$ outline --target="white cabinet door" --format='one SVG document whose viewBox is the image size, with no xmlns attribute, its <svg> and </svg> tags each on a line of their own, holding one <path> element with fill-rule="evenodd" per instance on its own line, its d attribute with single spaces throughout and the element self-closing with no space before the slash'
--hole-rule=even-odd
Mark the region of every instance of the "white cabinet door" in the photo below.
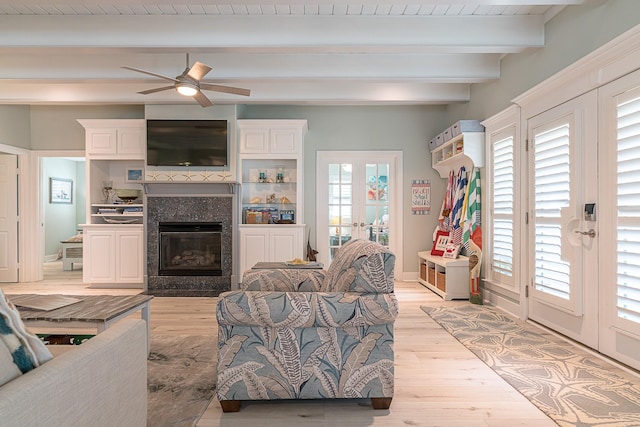
<svg viewBox="0 0 640 427">
<path fill-rule="evenodd" d="M 95 128 L 86 130 L 86 154 L 89 156 L 100 156 L 115 155 L 117 151 L 117 132 L 115 128 Z"/>
<path fill-rule="evenodd" d="M 83 249 L 83 282 L 88 283 L 115 283 L 116 278 L 115 273 L 115 235 L 113 231 L 103 230 L 85 230 L 84 234 Z"/>
<path fill-rule="evenodd" d="M 115 241 L 116 245 L 115 256 L 116 261 L 115 268 L 116 272 L 115 279 L 117 283 L 142 283 L 144 270 L 143 265 L 143 230 L 128 230 L 124 231 L 115 231 Z"/>
<path fill-rule="evenodd" d="M 132 127 L 130 128 L 121 128 L 117 129 L 117 155 L 132 159 L 145 159 L 145 149 L 146 145 L 144 128 Z"/>
<path fill-rule="evenodd" d="M 269 153 L 269 129 L 240 129 L 240 153 L 253 154 Z"/>
<path fill-rule="evenodd" d="M 239 230 L 240 242 L 240 274 L 249 269 L 258 262 L 263 262 L 268 260 L 268 253 L 269 247 L 268 240 L 269 232 L 263 228 L 242 228 Z"/>
<path fill-rule="evenodd" d="M 277 262 L 285 262 L 297 258 L 303 259 L 302 228 L 286 228 L 282 229 L 277 227 L 270 230 L 270 242 L 271 246 L 269 252 L 271 257 L 270 261 Z"/>
<path fill-rule="evenodd" d="M 240 269 L 241 273 L 252 268 L 257 262 L 283 262 L 291 260 L 295 258 L 303 258 L 303 237 L 304 225 L 292 226 L 282 226 L 273 225 L 262 227 L 241 227 L 239 231 L 240 237 Z"/>
<path fill-rule="evenodd" d="M 299 150 L 299 141 L 301 140 L 300 131 L 294 128 L 289 129 L 272 129 L 270 132 L 270 153 L 275 154 L 288 154 L 297 153 Z"/>
<path fill-rule="evenodd" d="M 143 232 L 142 228 L 123 228 L 119 230 L 114 227 L 104 227 L 97 229 L 84 229 L 83 282 L 87 283 L 132 284 L 142 284 L 144 279 Z"/>
</svg>

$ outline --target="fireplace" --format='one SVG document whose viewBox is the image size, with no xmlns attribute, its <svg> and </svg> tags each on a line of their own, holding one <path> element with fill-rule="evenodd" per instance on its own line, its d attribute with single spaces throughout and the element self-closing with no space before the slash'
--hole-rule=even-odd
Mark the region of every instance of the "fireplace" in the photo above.
<svg viewBox="0 0 640 427">
<path fill-rule="evenodd" d="M 188 223 L 162 222 L 158 226 L 160 246 L 159 258 L 159 276 L 222 276 L 222 245 L 221 241 L 222 227 L 222 222 L 206 223 Z"/>
<path fill-rule="evenodd" d="M 222 292 L 230 290 L 238 283 L 236 270 L 238 257 L 236 239 L 238 211 L 236 195 L 237 183 L 171 183 L 145 183 L 146 200 L 145 205 L 146 215 L 145 228 L 147 255 L 147 267 L 146 271 L 147 293 L 156 296 L 195 296 L 200 297 L 217 296 Z"/>
</svg>

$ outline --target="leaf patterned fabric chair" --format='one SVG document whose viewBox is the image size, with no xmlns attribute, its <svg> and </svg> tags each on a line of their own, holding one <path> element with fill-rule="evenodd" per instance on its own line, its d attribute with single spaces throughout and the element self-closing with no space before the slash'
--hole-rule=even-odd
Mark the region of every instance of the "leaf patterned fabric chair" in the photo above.
<svg viewBox="0 0 640 427">
<path fill-rule="evenodd" d="M 243 400 L 370 398 L 375 409 L 388 409 L 394 392 L 394 375 L 393 326 L 398 314 L 398 305 L 394 290 L 394 271 L 395 255 L 378 243 L 355 239 L 340 248 L 328 270 L 289 269 L 275 270 L 251 270 L 244 273 L 241 290 L 222 293 L 219 297 L 217 307 L 218 334 L 217 397 L 225 413 L 238 411 Z"/>
</svg>

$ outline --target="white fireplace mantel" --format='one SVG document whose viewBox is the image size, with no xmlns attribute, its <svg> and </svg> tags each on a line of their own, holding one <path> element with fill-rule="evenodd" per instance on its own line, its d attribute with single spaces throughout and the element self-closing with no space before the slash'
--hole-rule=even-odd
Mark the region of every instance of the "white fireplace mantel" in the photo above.
<svg viewBox="0 0 640 427">
<path fill-rule="evenodd" d="M 240 184 L 239 182 L 235 181 L 199 182 L 171 181 L 145 181 L 141 183 L 146 195 L 210 195 L 214 194 L 219 195 L 235 195 Z"/>
</svg>

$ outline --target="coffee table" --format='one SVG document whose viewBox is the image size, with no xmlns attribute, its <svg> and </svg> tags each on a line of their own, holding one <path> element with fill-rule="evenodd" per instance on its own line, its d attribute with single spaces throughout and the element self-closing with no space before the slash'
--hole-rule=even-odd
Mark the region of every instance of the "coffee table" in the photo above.
<svg viewBox="0 0 640 427">
<path fill-rule="evenodd" d="M 79 296 L 63 295 L 7 295 L 8 299 L 16 306 L 25 325 L 31 328 L 50 328 L 54 327 L 71 328 L 79 328 L 96 327 L 98 335 L 114 323 L 140 310 L 141 318 L 147 322 L 147 349 L 150 350 L 150 333 L 149 318 L 150 302 L 153 296 L 137 294 L 139 295 L 114 296 L 110 295 L 85 295 Z M 21 306 L 21 303 L 32 306 L 35 298 L 45 303 L 49 300 L 53 300 L 60 297 L 70 297 L 81 301 L 51 310 L 40 310 Z"/>
</svg>

